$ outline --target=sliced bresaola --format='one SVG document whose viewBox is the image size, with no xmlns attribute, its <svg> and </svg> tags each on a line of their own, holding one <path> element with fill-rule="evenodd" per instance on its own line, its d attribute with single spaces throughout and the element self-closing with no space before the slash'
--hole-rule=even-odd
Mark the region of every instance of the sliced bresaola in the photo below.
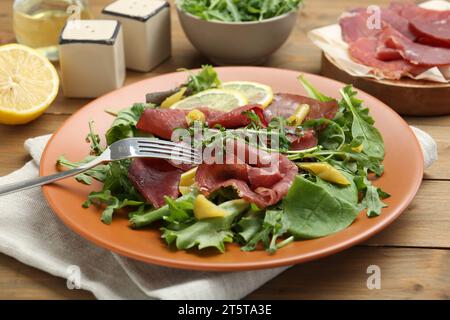
<svg viewBox="0 0 450 320">
<path fill-rule="evenodd" d="M 401 16 L 409 21 L 409 29 L 416 37 L 416 41 L 431 46 L 446 47 L 446 48 L 450 47 L 450 10 L 433 10 L 420 7 L 411 2 L 404 3 L 398 2 L 393 2 L 390 6 L 391 9 L 395 11 Z"/>
<path fill-rule="evenodd" d="M 382 8 L 381 11 L 382 27 L 390 26 L 399 32 L 404 36 L 413 41 L 414 41 L 416 37 L 414 33 L 412 33 L 409 27 L 409 20 L 404 17 L 400 16 L 396 11 L 388 8 Z"/>
<path fill-rule="evenodd" d="M 303 131 L 301 136 L 293 135 L 288 135 L 288 138 L 291 142 L 290 149 L 293 150 L 302 150 L 311 148 L 315 147 L 318 143 L 318 139 L 314 130 L 310 129 Z"/>
<path fill-rule="evenodd" d="M 268 107 L 264 109 L 264 115 L 268 122 L 275 117 L 280 116 L 288 119 L 297 109 L 298 105 L 303 104 L 307 104 L 310 106 L 310 110 L 305 120 L 323 118 L 333 119 L 335 116 L 338 109 L 338 103 L 334 100 L 327 102 L 323 102 L 304 96 L 293 94 L 279 93 L 274 95 L 274 98 L 272 102 Z"/>
<path fill-rule="evenodd" d="M 409 21 L 405 18 L 401 16 L 394 10 L 387 8 L 381 8 L 380 15 L 381 21 L 378 29 L 376 25 L 372 28 L 369 23 L 371 19 L 377 18 L 372 12 L 367 12 L 367 8 L 358 8 L 343 14 L 339 21 L 341 27 L 343 40 L 349 43 L 353 42 L 361 38 L 377 38 L 383 27 L 390 25 L 409 39 L 414 40 L 415 36 L 409 29 Z"/>
<path fill-rule="evenodd" d="M 450 48 L 450 12 L 448 12 L 446 17 L 438 20 L 421 17 L 412 18 L 409 25 L 410 30 L 415 34 L 417 38 L 417 42 L 428 45 L 447 48 Z"/>
<path fill-rule="evenodd" d="M 397 49 L 386 47 L 384 43 L 380 43 L 378 40 L 378 44 L 376 49 L 376 53 L 375 57 L 380 60 L 385 61 L 401 60 L 403 58 Z"/>
<path fill-rule="evenodd" d="M 226 187 L 231 187 L 235 189 L 240 198 L 255 204 L 260 208 L 264 208 L 277 203 L 286 195 L 298 171 L 297 166 L 283 155 L 276 153 L 269 153 L 257 149 L 239 141 L 235 141 L 234 148 L 227 148 L 227 153 L 232 152 L 233 162 L 227 161 L 223 163 L 202 164 L 198 167 L 195 179 L 200 192 L 207 196 L 220 189 Z M 228 153 L 225 158 L 230 159 Z M 238 156 L 244 154 L 244 158 Z M 256 161 L 249 161 L 253 159 Z"/>
<path fill-rule="evenodd" d="M 181 169 L 177 168 L 165 160 L 153 158 L 135 158 L 130 165 L 128 175 L 130 180 L 142 196 L 157 209 L 165 204 L 164 195 L 176 199 L 179 195 L 179 190 L 178 188 L 181 175 L 183 171 Z"/>
<path fill-rule="evenodd" d="M 171 139 L 173 131 L 178 128 L 188 128 L 186 117 L 190 110 L 170 109 L 148 109 L 144 111 L 136 126 L 139 130 L 150 133 L 161 138 L 167 139 Z M 237 108 L 229 112 L 224 112 L 211 109 L 204 107 L 196 108 L 204 113 L 209 126 L 212 127 L 218 124 L 228 129 L 244 127 L 248 125 L 251 121 L 245 112 L 252 111 L 258 116 L 263 126 L 267 125 L 261 106 L 257 105 L 249 105 Z"/>
<path fill-rule="evenodd" d="M 186 115 L 186 111 L 177 109 L 146 109 L 140 118 L 136 126 L 139 130 L 150 133 L 159 137 L 170 140 L 172 135 L 173 131 L 178 128 L 187 128 Z"/>
<path fill-rule="evenodd" d="M 264 116 L 262 107 L 259 105 L 248 105 L 241 107 L 237 108 L 229 112 L 219 114 L 219 113 L 214 116 L 207 117 L 208 126 L 213 127 L 217 125 L 220 125 L 225 128 L 231 129 L 244 127 L 250 124 L 251 122 L 250 118 L 245 114 L 248 112 L 254 112 L 258 117 L 263 127 L 265 127 L 267 124 Z"/>
<path fill-rule="evenodd" d="M 417 43 L 414 42 L 405 37 L 394 29 L 386 26 L 380 36 L 380 40 L 388 47 L 397 50 L 404 59 L 413 65 L 426 67 L 437 66 L 450 65 L 450 50 L 445 48 L 433 47 Z"/>
<path fill-rule="evenodd" d="M 403 59 L 401 60 L 383 61 L 377 58 L 377 50 L 379 47 L 379 41 L 375 38 L 361 38 L 349 45 L 349 53 L 353 59 L 362 64 L 372 67 L 374 75 L 388 79 L 397 80 L 407 74 L 412 72 L 415 67 Z"/>
<path fill-rule="evenodd" d="M 360 38 L 367 37 L 376 37 L 380 30 L 372 29 L 367 28 L 367 22 L 369 15 L 364 8 L 358 8 L 345 13 L 340 17 L 339 22 L 341 29 L 343 39 L 348 43 L 354 42 Z"/>
</svg>

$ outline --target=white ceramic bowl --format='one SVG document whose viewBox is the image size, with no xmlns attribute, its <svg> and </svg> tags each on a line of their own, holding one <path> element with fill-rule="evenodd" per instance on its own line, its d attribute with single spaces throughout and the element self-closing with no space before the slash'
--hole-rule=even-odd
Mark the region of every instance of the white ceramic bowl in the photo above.
<svg viewBox="0 0 450 320">
<path fill-rule="evenodd" d="M 273 18 L 261 21 L 249 22 L 229 22 L 209 21 L 203 20 L 193 15 L 182 10 L 176 5 L 179 18 L 184 31 L 186 35 L 194 47 L 216 64 L 223 65 L 256 65 L 261 64 L 286 41 L 292 31 L 296 21 L 298 13 L 298 9 Z"/>
</svg>

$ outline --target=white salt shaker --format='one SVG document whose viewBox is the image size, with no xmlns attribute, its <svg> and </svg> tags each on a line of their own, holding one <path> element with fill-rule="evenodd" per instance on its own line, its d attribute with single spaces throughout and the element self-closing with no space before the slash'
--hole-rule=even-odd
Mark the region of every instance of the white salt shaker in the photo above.
<svg viewBox="0 0 450 320">
<path fill-rule="evenodd" d="M 144 72 L 148 72 L 169 57 L 171 53 L 171 41 L 170 34 L 171 30 L 170 23 L 170 6 L 167 1 L 153 0 L 118 0 L 105 7 L 102 11 L 102 17 L 108 19 L 116 19 L 122 23 L 124 35 L 126 64 L 127 68 Z"/>
<path fill-rule="evenodd" d="M 63 92 L 66 97 L 83 97 L 88 98 L 97 97 L 122 86 L 125 79 L 125 58 L 122 29 L 120 23 L 115 20 L 68 20 L 60 35 L 59 47 L 60 63 L 62 75 Z"/>
</svg>

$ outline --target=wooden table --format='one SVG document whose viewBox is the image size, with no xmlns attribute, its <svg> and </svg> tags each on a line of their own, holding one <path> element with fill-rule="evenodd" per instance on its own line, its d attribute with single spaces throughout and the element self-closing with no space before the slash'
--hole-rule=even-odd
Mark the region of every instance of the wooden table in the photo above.
<svg viewBox="0 0 450 320">
<path fill-rule="evenodd" d="M 256 299 L 450 299 L 450 116 L 432 118 L 406 118 L 408 122 L 430 133 L 438 142 L 439 160 L 425 174 L 423 183 L 414 201 L 399 219 L 384 231 L 362 244 L 330 257 L 313 262 L 295 266 L 266 284 L 247 297 Z M 306 38 L 306 32 L 313 28 L 333 23 L 342 11 L 349 8 L 375 3 L 384 4 L 389 1 L 359 0 L 306 0 L 306 5 L 300 15 L 294 31 L 286 44 L 268 60 L 268 66 L 318 73 L 320 69 L 320 51 Z M 0 299 L 91 299 L 93 294 L 80 290 L 67 290 L 65 279 L 57 278 L 0 254 Z M 66 99 L 60 94 L 50 109 L 36 121 L 24 126 L 0 126 L 1 145 L 0 150 L 0 175 L 5 175 L 22 166 L 29 158 L 22 145 L 26 138 L 53 132 L 68 117 L 89 100 Z M 183 67 L 192 68 L 208 61 L 197 52 L 186 39 L 179 25 L 177 17 L 173 13 L 173 57 L 150 73 L 128 72 L 127 84 Z M 2 0 L 0 4 L 0 40 L 12 39 L 12 0 Z M 381 290 L 369 290 L 365 284 L 369 276 L 366 272 L 369 265 L 378 265 L 381 269 Z M 109 1 L 103 0 L 89 0 L 96 14 Z"/>
</svg>

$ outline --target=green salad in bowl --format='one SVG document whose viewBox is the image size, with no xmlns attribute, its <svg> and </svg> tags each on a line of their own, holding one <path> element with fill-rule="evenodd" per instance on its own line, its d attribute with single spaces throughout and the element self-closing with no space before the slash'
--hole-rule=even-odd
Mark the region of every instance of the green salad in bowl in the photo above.
<svg viewBox="0 0 450 320">
<path fill-rule="evenodd" d="M 210 21 L 236 22 L 259 21 L 276 17 L 298 9 L 303 0 L 217 0 L 181 0 L 179 3 L 180 8 L 185 11 L 202 19 Z"/>
<path fill-rule="evenodd" d="M 178 0 L 176 4 L 180 22 L 186 35 L 195 48 L 217 65 L 256 65 L 264 63 L 266 59 L 286 42 L 295 25 L 302 0 L 289 0 L 285 1 L 275 0 L 246 0 L 242 1 L 230 0 Z"/>
</svg>

